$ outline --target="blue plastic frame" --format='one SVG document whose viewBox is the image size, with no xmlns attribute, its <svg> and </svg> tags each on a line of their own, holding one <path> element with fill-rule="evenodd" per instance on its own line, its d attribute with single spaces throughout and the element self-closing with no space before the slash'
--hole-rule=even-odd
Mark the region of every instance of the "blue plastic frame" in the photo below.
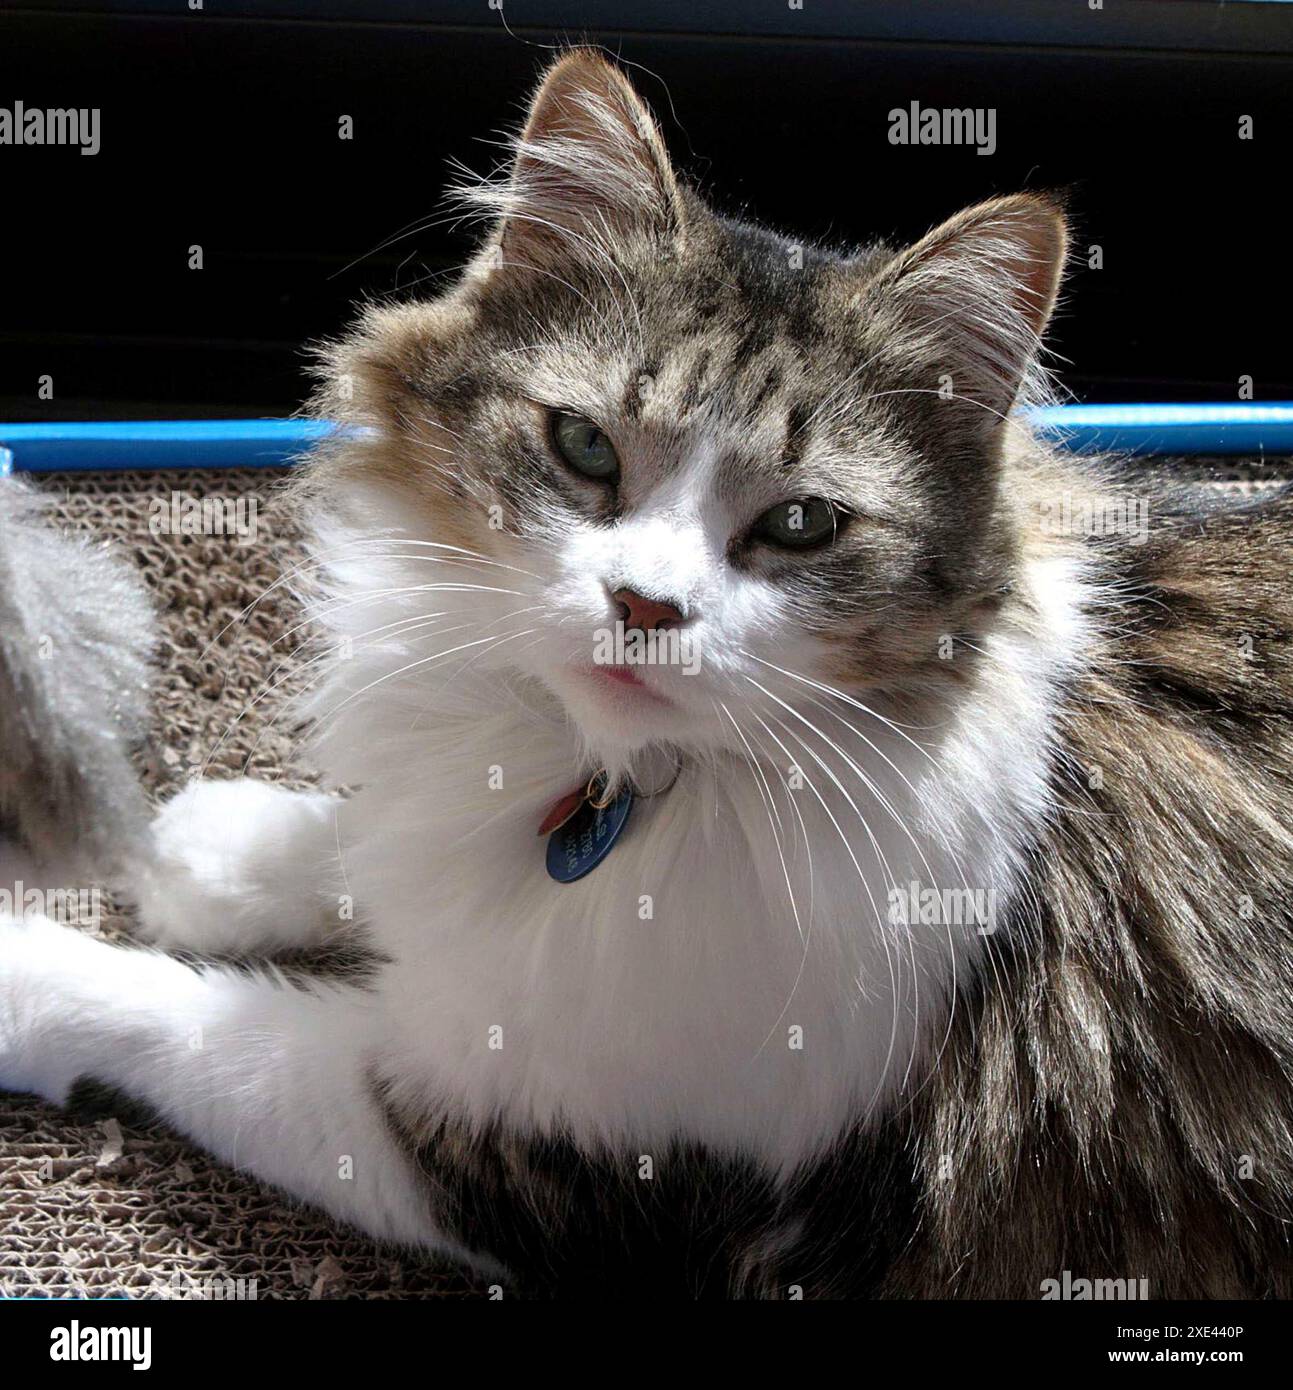
<svg viewBox="0 0 1293 1390">
<path fill-rule="evenodd" d="M 1072 404 L 1034 410 L 1031 415 L 1036 426 L 1077 452 L 1121 451 L 1136 454 L 1203 455 L 1293 455 L 1293 402 L 1208 404 Z"/>
<path fill-rule="evenodd" d="M 137 469 L 189 469 L 284 466 L 298 460 L 340 427 L 331 422 L 295 419 L 110 422 L 0 423 L 0 473 Z M 1293 402 L 1192 405 L 1063 405 L 1030 412 L 1035 426 L 1076 452 L 1120 451 L 1134 454 L 1293 455 Z"/>
<path fill-rule="evenodd" d="M 0 473 L 137 469 L 181 469 L 279 466 L 293 462 L 337 428 L 331 422 L 293 419 L 215 420 L 76 422 L 0 424 Z"/>
</svg>

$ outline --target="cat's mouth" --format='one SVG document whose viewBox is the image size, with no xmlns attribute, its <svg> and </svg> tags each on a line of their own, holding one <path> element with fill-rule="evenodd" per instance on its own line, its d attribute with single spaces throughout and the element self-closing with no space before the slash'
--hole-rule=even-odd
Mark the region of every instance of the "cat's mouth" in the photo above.
<svg viewBox="0 0 1293 1390">
<path fill-rule="evenodd" d="M 642 700 L 661 705 L 672 705 L 672 701 L 649 685 L 634 666 L 620 664 L 593 664 L 579 669 L 586 679 L 614 697 Z"/>
</svg>

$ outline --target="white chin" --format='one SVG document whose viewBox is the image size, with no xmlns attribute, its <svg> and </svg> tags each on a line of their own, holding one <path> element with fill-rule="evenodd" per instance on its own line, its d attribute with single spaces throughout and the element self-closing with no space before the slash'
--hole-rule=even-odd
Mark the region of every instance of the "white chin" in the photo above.
<svg viewBox="0 0 1293 1390">
<path fill-rule="evenodd" d="M 629 686 L 621 687 L 608 683 L 604 688 L 581 674 L 564 673 L 548 682 L 591 748 L 615 761 L 653 744 L 676 741 L 680 733 L 680 724 L 687 716 L 676 706 L 653 697 L 645 691 Z"/>
</svg>

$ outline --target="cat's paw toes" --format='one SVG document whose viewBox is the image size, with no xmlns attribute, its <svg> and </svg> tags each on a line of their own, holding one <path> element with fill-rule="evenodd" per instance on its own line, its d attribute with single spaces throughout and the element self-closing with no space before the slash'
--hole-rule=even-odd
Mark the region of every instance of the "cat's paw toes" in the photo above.
<svg viewBox="0 0 1293 1390">
<path fill-rule="evenodd" d="M 50 1006 L 60 970 L 84 968 L 87 951 L 92 953 L 97 944 L 78 930 L 57 923 L 40 913 L 16 913 L 0 906 L 0 1090 L 31 1092 L 57 1099 L 58 1084 L 50 1078 L 56 1060 L 42 1044 L 41 1025 L 44 1013 Z"/>
<path fill-rule="evenodd" d="M 137 900 L 141 936 L 164 949 L 217 954 L 260 952 L 309 944 L 337 926 L 336 897 L 327 887 L 338 876 L 335 817 L 338 800 L 321 793 L 292 791 L 270 783 L 241 779 L 193 783 L 164 806 L 153 823 L 153 860 L 142 874 Z"/>
</svg>

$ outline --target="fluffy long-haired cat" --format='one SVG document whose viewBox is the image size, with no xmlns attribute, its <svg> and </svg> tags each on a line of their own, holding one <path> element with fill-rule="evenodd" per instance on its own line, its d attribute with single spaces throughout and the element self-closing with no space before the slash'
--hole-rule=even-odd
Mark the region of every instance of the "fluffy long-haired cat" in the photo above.
<svg viewBox="0 0 1293 1390">
<path fill-rule="evenodd" d="M 1014 411 L 1039 389 L 1038 351 L 1065 260 L 1065 218 L 1045 196 L 1000 197 L 960 213 L 913 246 L 839 256 L 718 215 L 676 178 L 653 120 L 618 68 L 578 50 L 550 68 L 504 175 L 463 195 L 491 229 L 459 281 L 433 301 L 375 309 L 330 354 L 322 409 L 354 426 L 302 474 L 322 582 L 311 611 L 327 631 L 313 694 L 319 763 L 346 798 L 247 782 L 196 784 L 161 811 L 141 909 L 154 949 L 119 949 L 30 916 L 0 928 L 0 1081 L 58 1100 L 87 1075 L 139 1097 L 220 1156 L 374 1234 L 466 1260 L 509 1289 L 586 1294 L 1039 1297 L 1061 1280 L 1131 1280 L 1151 1296 L 1288 1294 L 1293 1182 L 1293 836 L 1293 606 L 1288 579 L 1293 497 L 1234 507 L 1051 452 Z M 173 958 L 165 948 L 261 956 L 341 931 L 361 932 L 379 956 L 369 975 L 321 983 Z"/>
</svg>

